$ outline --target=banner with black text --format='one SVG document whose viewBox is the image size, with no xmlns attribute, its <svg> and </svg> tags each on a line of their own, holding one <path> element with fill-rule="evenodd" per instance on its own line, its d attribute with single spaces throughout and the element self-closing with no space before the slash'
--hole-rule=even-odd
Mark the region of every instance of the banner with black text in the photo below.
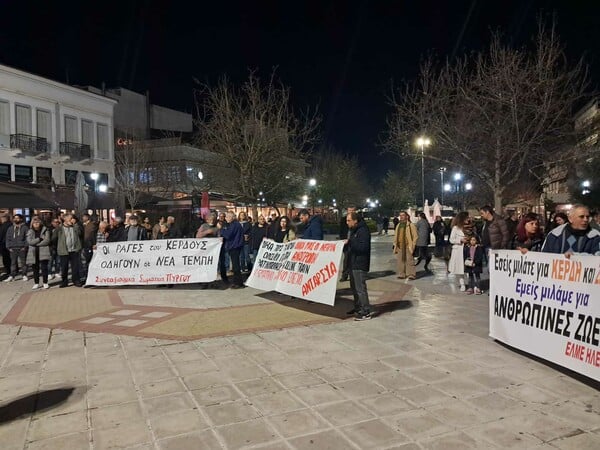
<svg viewBox="0 0 600 450">
<path fill-rule="evenodd" d="M 600 256 L 572 255 L 569 259 L 560 254 L 529 252 L 523 255 L 518 251 L 501 250 L 490 252 L 490 306 L 489 310 L 490 326 L 490 336 L 512 346 L 582 374 L 600 382 Z"/>
<path fill-rule="evenodd" d="M 333 306 L 335 302 L 335 296 L 340 265 L 343 249 L 344 241 L 321 241 L 300 239 L 285 243 L 277 243 L 271 240 L 263 240 L 255 261 L 252 272 L 246 282 L 247 286 L 266 291 L 274 290 L 287 295 Z"/>
<path fill-rule="evenodd" d="M 174 239 L 121 242 L 98 244 L 89 266 L 86 284 L 101 286 L 131 285 L 178 284 L 205 282 L 210 282 L 216 279 L 221 243 L 221 239 Z"/>
</svg>

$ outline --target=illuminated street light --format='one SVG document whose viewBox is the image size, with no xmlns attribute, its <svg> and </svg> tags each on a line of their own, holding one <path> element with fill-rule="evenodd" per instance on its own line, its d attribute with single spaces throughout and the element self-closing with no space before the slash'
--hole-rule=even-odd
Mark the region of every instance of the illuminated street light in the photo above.
<svg viewBox="0 0 600 450">
<path fill-rule="evenodd" d="M 473 186 L 471 182 L 470 184 L 469 182 L 465 184 L 465 190 L 469 191 L 471 190 Z"/>
<path fill-rule="evenodd" d="M 421 151 L 421 172 L 422 202 L 423 206 L 425 204 L 424 185 L 424 148 L 429 146 L 431 143 L 430 139 L 426 137 L 423 136 L 418 138 L 416 142 L 419 147 L 420 147 Z"/>
<path fill-rule="evenodd" d="M 591 183 L 589 180 L 585 180 L 582 182 L 582 186 L 584 189 L 582 190 L 582 194 L 585 195 L 589 194 L 591 192 L 590 189 Z"/>
<path fill-rule="evenodd" d="M 455 173 L 454 176 L 454 180 L 456 181 L 460 181 L 462 178 L 462 174 L 460 173 Z"/>
<path fill-rule="evenodd" d="M 445 187 L 446 185 L 444 183 L 444 174 L 446 171 L 447 170 L 446 167 L 440 167 L 439 170 L 441 177 L 441 203 L 443 206 L 444 202 L 444 195 Z"/>
<path fill-rule="evenodd" d="M 108 188 L 106 184 L 102 184 L 98 186 L 98 191 L 102 193 L 103 193 L 107 192 L 107 188 Z"/>
<path fill-rule="evenodd" d="M 450 192 L 451 190 L 451 185 L 448 183 L 447 182 L 444 186 L 444 191 L 446 192 Z"/>
<path fill-rule="evenodd" d="M 313 187 L 316 186 L 317 182 L 315 178 L 311 178 L 309 181 L 309 186 Z"/>
</svg>

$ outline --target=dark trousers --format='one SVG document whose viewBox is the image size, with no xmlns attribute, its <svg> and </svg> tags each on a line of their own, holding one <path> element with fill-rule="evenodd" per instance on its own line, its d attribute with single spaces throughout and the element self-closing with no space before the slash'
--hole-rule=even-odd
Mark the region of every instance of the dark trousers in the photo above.
<svg viewBox="0 0 600 450">
<path fill-rule="evenodd" d="M 420 264 L 421 260 L 425 260 L 425 269 L 427 269 L 428 265 L 431 261 L 432 257 L 428 250 L 428 246 L 419 246 L 417 247 L 418 255 L 418 261 L 415 265 Z"/>
<path fill-rule="evenodd" d="M 480 274 L 478 273 L 471 272 L 467 275 L 469 275 L 469 288 L 472 289 L 476 288 L 480 289 Z"/>
<path fill-rule="evenodd" d="M 225 248 L 223 244 L 220 249 L 219 262 L 218 261 L 220 275 L 223 282 L 228 283 L 228 278 L 227 274 L 228 270 L 228 259 L 229 259 L 227 251 L 226 252 Z"/>
<path fill-rule="evenodd" d="M 350 280 L 350 286 L 352 290 L 354 299 L 354 308 L 359 314 L 364 315 L 370 313 L 370 304 L 367 291 L 366 280 L 367 272 L 362 270 L 353 270 L 352 268 L 349 272 Z"/>
<path fill-rule="evenodd" d="M 0 252 L 2 257 L 2 261 L 6 275 L 10 275 L 11 271 L 11 259 L 10 252 L 3 244 L 1 245 L 0 246 Z"/>
<path fill-rule="evenodd" d="M 240 264 L 240 254 L 243 248 L 237 248 L 235 249 L 229 249 L 228 253 L 230 257 L 233 268 L 233 285 L 238 286 L 243 286 L 242 280 Z"/>
<path fill-rule="evenodd" d="M 12 277 L 17 276 L 20 270 L 23 276 L 26 276 L 27 272 L 26 258 L 28 249 L 28 247 L 23 247 L 19 248 L 10 248 L 11 263 L 10 267 Z"/>
<path fill-rule="evenodd" d="M 348 252 L 345 248 L 343 252 L 342 269 L 342 276 L 341 274 L 342 279 L 347 279 L 349 276 Z"/>
<path fill-rule="evenodd" d="M 42 280 L 44 284 L 48 284 L 48 272 L 49 260 L 40 260 L 32 265 L 34 283 L 39 285 L 40 273 L 41 269 Z"/>
<path fill-rule="evenodd" d="M 67 286 L 68 282 L 68 271 L 70 265 L 71 271 L 72 281 L 74 285 L 80 285 L 81 283 L 80 264 L 81 266 L 80 257 L 80 251 L 70 252 L 69 251 L 68 255 L 60 255 L 61 269 L 62 284 Z"/>
<path fill-rule="evenodd" d="M 250 252 L 250 245 L 246 242 L 241 250 L 240 255 L 240 263 L 241 269 L 249 271 L 250 270 L 251 270 L 252 265 L 249 254 Z"/>
</svg>

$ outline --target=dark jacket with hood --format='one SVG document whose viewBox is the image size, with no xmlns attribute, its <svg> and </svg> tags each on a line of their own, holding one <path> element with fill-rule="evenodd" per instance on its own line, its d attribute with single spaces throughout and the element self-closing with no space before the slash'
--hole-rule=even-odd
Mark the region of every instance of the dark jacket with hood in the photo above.
<svg viewBox="0 0 600 450">
<path fill-rule="evenodd" d="M 348 261 L 350 270 L 360 270 L 368 272 L 370 268 L 371 240 L 371 234 L 364 220 L 359 220 L 356 227 L 350 230 L 348 241 Z"/>
</svg>

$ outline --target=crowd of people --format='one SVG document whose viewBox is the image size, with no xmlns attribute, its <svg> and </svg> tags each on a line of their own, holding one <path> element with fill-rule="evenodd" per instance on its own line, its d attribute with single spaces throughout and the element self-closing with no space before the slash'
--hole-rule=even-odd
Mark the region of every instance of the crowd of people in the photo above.
<svg viewBox="0 0 600 450">
<path fill-rule="evenodd" d="M 478 229 L 468 212 L 460 212 L 453 219 L 448 240 L 449 246 L 445 245 L 446 230 L 441 218 L 437 217 L 432 227 L 435 240 L 435 250 L 450 248 L 447 266 L 447 271 L 458 278 L 460 291 L 470 294 L 482 294 L 481 275 L 489 257 L 489 250 L 508 249 L 519 250 L 523 253 L 534 251 L 563 254 L 568 257 L 573 254 L 583 253 L 595 255 L 600 255 L 600 235 L 599 214 L 592 218 L 589 208 L 583 205 L 574 205 L 568 215 L 560 212 L 553 216 L 546 233 L 542 228 L 539 216 L 534 213 L 526 213 L 519 218 L 514 213 L 505 219 L 495 212 L 491 206 L 487 205 L 480 208 L 480 214 L 483 221 L 482 227 Z M 418 225 L 422 224 L 423 231 L 422 235 L 429 234 L 428 224 L 420 218 L 416 226 L 412 224 L 397 228 L 395 247 L 395 253 L 402 253 L 401 249 L 405 248 L 404 256 L 398 258 L 398 277 L 414 279 L 415 269 L 406 264 L 411 254 L 417 252 L 419 234 Z M 417 265 L 423 257 L 422 250 L 418 250 Z M 401 212 L 400 223 L 408 221 Z M 428 263 L 426 258 L 425 269 Z M 402 238 L 403 232 L 406 237 Z"/>
</svg>

